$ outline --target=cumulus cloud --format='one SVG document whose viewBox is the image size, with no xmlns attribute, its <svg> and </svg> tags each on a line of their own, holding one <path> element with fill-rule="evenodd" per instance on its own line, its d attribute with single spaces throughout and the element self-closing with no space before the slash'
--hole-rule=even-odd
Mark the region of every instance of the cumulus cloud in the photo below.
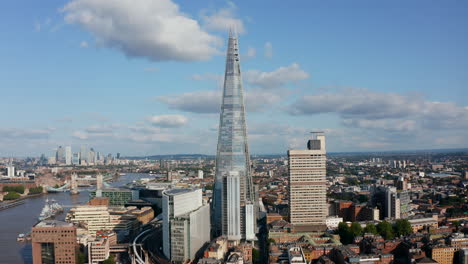
<svg viewBox="0 0 468 264">
<path fill-rule="evenodd" d="M 393 93 L 376 92 L 363 89 L 346 89 L 333 93 L 326 93 L 314 95 L 306 95 L 302 97 L 289 107 L 290 113 L 294 115 L 304 115 L 326 113 L 336 113 L 342 118 L 345 125 L 353 127 L 381 129 L 391 131 L 413 131 L 420 128 L 437 129 L 459 129 L 468 128 L 468 107 L 460 106 L 452 102 L 441 102 L 429 101 L 418 95 L 404 95 Z"/>
<path fill-rule="evenodd" d="M 199 91 L 195 92 L 192 92 L 175 95 L 161 96 L 156 98 L 157 100 L 166 104 L 170 107 L 169 108 L 187 112 L 200 113 L 218 113 L 220 110 L 220 105 L 221 95 L 220 91 Z"/>
<path fill-rule="evenodd" d="M 157 100 L 166 104 L 172 109 L 188 112 L 204 114 L 218 114 L 221 108 L 222 90 L 212 91 L 206 90 L 202 91 L 192 92 L 175 95 L 161 96 L 156 98 Z M 244 99 L 246 108 L 248 112 L 256 112 L 261 111 L 267 107 L 270 107 L 280 101 L 289 94 L 289 91 L 282 90 L 270 91 L 262 89 L 250 89 L 245 93 L 245 97 Z"/>
<path fill-rule="evenodd" d="M 273 50 L 272 43 L 270 42 L 266 42 L 264 45 L 264 56 L 267 58 L 272 58 L 273 56 Z"/>
<path fill-rule="evenodd" d="M 309 74 L 302 69 L 299 64 L 295 63 L 288 66 L 279 67 L 279 68 L 271 72 L 262 72 L 258 70 L 250 70 L 245 73 L 245 79 L 247 83 L 258 86 L 264 88 L 270 88 L 279 87 L 288 83 L 300 81 L 309 78 Z"/>
<path fill-rule="evenodd" d="M 227 32 L 230 30 L 235 30 L 239 34 L 245 33 L 245 28 L 242 20 L 236 17 L 235 13 L 237 8 L 233 2 L 228 2 L 229 6 L 225 8 L 220 9 L 214 12 L 210 12 L 207 10 L 203 11 L 201 16 L 203 23 L 203 27 L 208 30 Z"/>
<path fill-rule="evenodd" d="M 248 47 L 247 50 L 247 51 L 244 56 L 247 58 L 254 58 L 256 55 L 256 49 L 252 47 Z"/>
<path fill-rule="evenodd" d="M 47 139 L 55 129 L 51 128 L 39 129 L 33 129 L 11 128 L 0 128 L 0 138 L 3 140 L 24 139 L 22 140 Z"/>
<path fill-rule="evenodd" d="M 188 121 L 188 118 L 182 115 L 159 115 L 157 116 L 152 116 L 148 118 L 148 120 L 152 125 L 160 127 L 180 127 L 186 125 Z"/>
<path fill-rule="evenodd" d="M 154 1 L 150 0 L 73 0 L 61 8 L 65 15 L 65 21 L 70 24 L 75 24 L 94 35 L 98 44 L 120 50 L 129 57 L 144 57 L 154 61 L 165 61 L 169 60 L 186 61 L 206 60 L 219 52 L 217 48 L 221 42 L 219 38 L 204 31 L 200 26 L 198 22 L 180 11 L 178 5 L 169 0 Z"/>
</svg>

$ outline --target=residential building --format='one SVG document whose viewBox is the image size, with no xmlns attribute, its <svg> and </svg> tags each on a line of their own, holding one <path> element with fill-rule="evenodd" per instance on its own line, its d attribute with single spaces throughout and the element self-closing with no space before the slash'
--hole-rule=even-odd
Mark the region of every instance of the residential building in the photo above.
<svg viewBox="0 0 468 264">
<path fill-rule="evenodd" d="M 325 221 L 328 211 L 326 197 L 326 158 L 325 135 L 321 132 L 313 132 L 313 138 L 308 141 L 306 150 L 288 150 L 289 166 L 289 211 L 290 221 L 295 231 L 318 231 L 326 229 Z"/>
</svg>

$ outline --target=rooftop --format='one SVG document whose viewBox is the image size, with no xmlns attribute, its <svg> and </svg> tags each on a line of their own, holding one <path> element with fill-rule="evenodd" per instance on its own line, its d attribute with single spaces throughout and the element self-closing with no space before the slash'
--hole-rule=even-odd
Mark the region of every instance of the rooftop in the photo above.
<svg viewBox="0 0 468 264">
<path fill-rule="evenodd" d="M 72 227 L 73 225 L 72 223 L 68 223 L 63 221 L 51 220 L 45 220 L 36 224 L 34 227 Z"/>
</svg>

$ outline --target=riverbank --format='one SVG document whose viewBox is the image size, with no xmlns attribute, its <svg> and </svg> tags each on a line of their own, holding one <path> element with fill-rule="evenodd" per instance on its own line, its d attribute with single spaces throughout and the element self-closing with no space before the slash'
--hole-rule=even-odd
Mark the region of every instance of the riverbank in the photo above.
<svg viewBox="0 0 468 264">
<path fill-rule="evenodd" d="M 44 195 L 44 193 L 40 193 L 38 194 L 34 194 L 22 196 L 20 198 L 10 201 L 4 201 L 0 203 L 0 211 L 1 211 L 17 206 L 25 203 L 25 199 L 33 198 L 38 197 Z"/>
</svg>

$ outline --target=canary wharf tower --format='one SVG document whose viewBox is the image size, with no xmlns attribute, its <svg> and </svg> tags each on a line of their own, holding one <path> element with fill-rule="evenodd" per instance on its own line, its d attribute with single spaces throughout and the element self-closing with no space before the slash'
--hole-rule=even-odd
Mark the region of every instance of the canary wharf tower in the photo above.
<svg viewBox="0 0 468 264">
<path fill-rule="evenodd" d="M 220 118 L 216 163 L 215 184 L 213 202 L 213 229 L 215 235 L 222 235 L 233 241 L 246 240 L 250 241 L 255 239 L 256 218 L 255 215 L 256 208 L 252 180 L 250 172 L 250 161 L 248 147 L 242 82 L 240 68 L 240 63 L 238 41 L 238 37 L 230 33 L 228 43 L 224 84 Z"/>
</svg>

